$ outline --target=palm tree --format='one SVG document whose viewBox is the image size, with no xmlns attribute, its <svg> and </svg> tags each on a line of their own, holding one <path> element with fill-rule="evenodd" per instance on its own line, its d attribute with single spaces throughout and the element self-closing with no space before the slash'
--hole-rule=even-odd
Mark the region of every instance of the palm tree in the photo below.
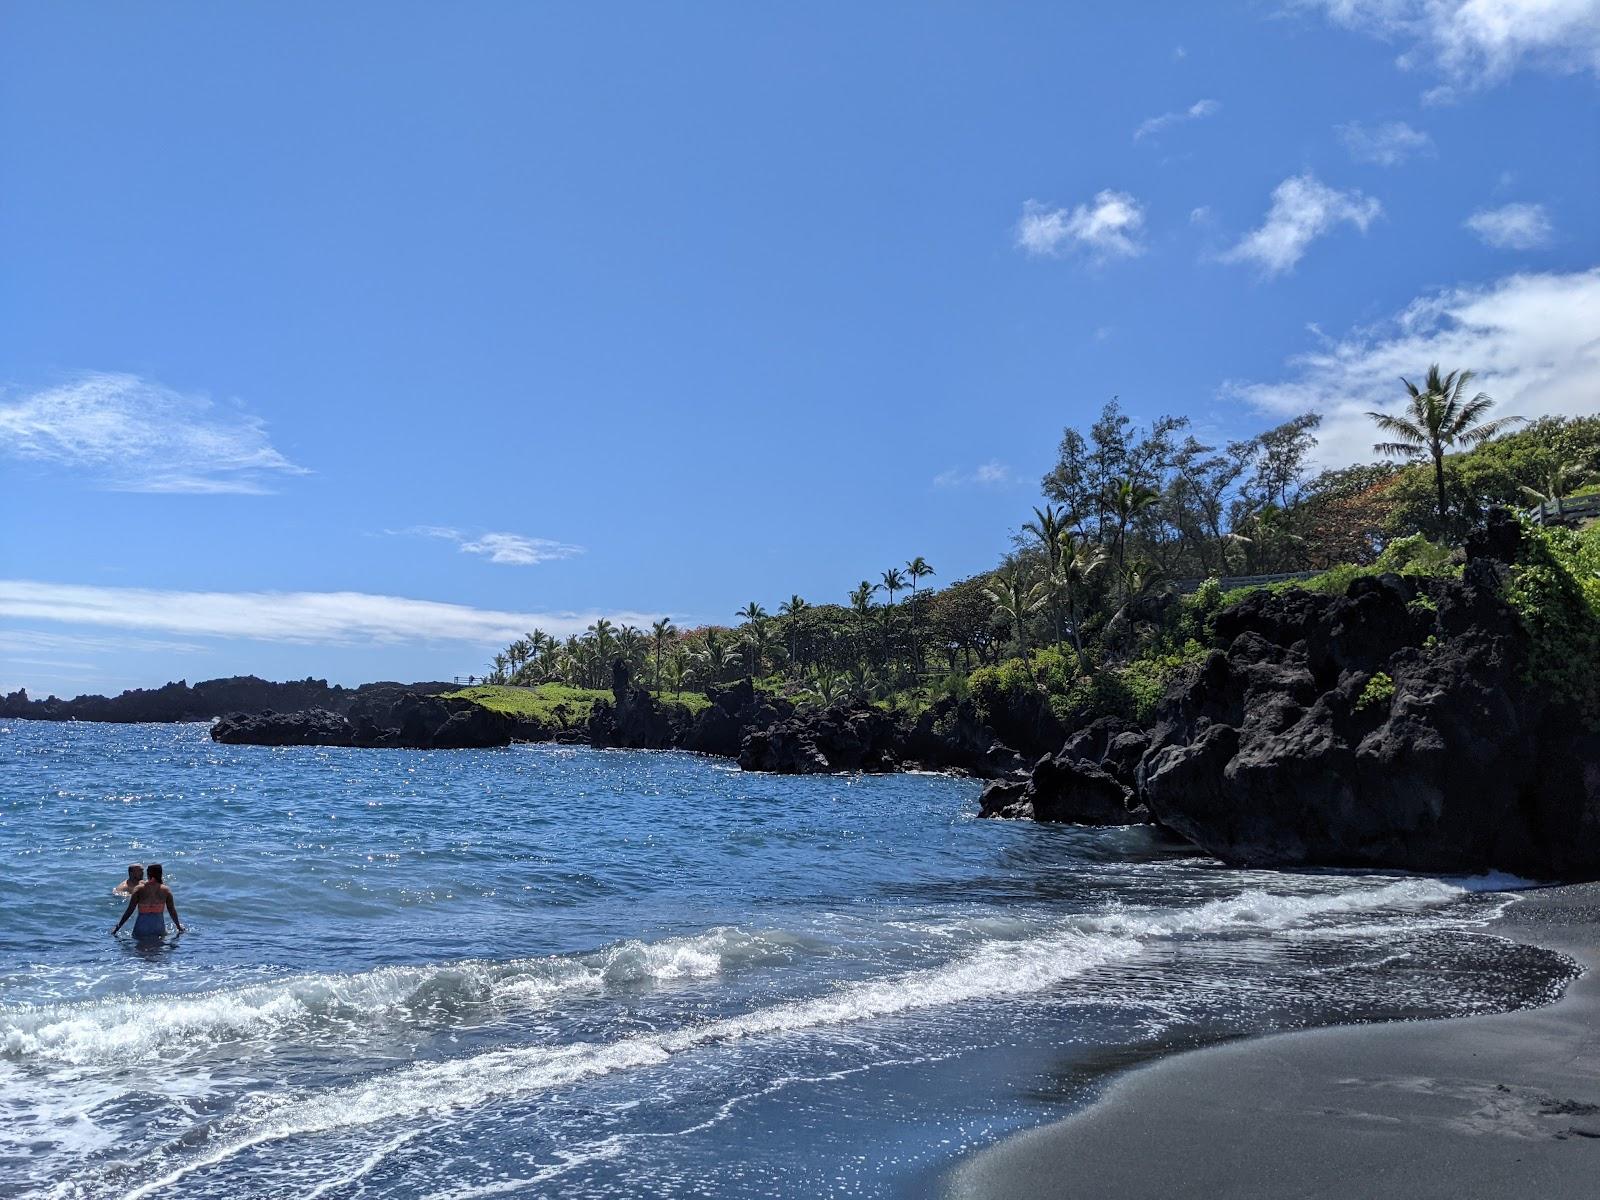
<svg viewBox="0 0 1600 1200">
<path fill-rule="evenodd" d="M 1158 569 L 1148 562 L 1136 562 L 1122 571 L 1122 595 L 1119 607 L 1105 627 L 1105 637 L 1108 642 L 1116 641 L 1124 629 L 1130 629 L 1140 606 L 1151 595 L 1160 576 Z"/>
<path fill-rule="evenodd" d="M 1139 516 L 1159 501 L 1161 495 L 1156 490 L 1129 477 L 1112 480 L 1107 486 L 1103 502 L 1107 510 L 1117 517 L 1117 559 L 1119 572 L 1124 569 L 1126 558 L 1126 538 L 1129 525 Z"/>
<path fill-rule="evenodd" d="M 705 630 L 703 647 L 693 655 L 701 671 L 704 682 L 718 682 L 725 673 L 730 661 L 730 652 L 714 626 Z"/>
<path fill-rule="evenodd" d="M 1418 458 L 1427 455 L 1433 462 L 1438 514 L 1441 522 L 1448 516 L 1443 463 L 1446 450 L 1457 445 L 1477 446 L 1523 418 L 1512 416 L 1479 422 L 1495 404 L 1491 397 L 1481 391 L 1467 400 L 1464 395 L 1475 376 L 1471 370 L 1454 371 L 1441 375 L 1438 364 L 1432 364 L 1420 388 L 1402 377 L 1401 381 L 1408 393 L 1407 410 L 1401 417 L 1372 411 L 1367 414 L 1381 430 L 1395 439 L 1374 445 L 1374 452 L 1391 457 Z"/>
<path fill-rule="evenodd" d="M 1048 571 L 1054 572 L 1060 551 L 1060 535 L 1067 530 L 1067 510 L 1047 502 L 1043 509 L 1034 506 L 1035 519 L 1024 523 L 1021 532 L 1031 535 L 1040 545 L 1046 556 Z"/>
<path fill-rule="evenodd" d="M 745 643 L 754 653 L 745 655 L 747 671 L 752 678 L 759 673 L 766 643 L 766 626 L 770 614 L 757 602 L 752 600 L 744 608 L 737 611 L 735 615 L 747 622 L 742 636 Z"/>
<path fill-rule="evenodd" d="M 492 679 L 497 684 L 504 684 L 508 659 L 506 653 L 495 653 L 492 661 L 494 669 Z"/>
<path fill-rule="evenodd" d="M 921 579 L 934 575 L 935 571 L 922 555 L 918 555 L 906 563 L 906 573 L 910 580 L 913 597 L 911 604 L 913 668 L 919 675 L 923 669 L 919 632 L 920 609 L 918 603 L 918 589 Z"/>
<path fill-rule="evenodd" d="M 588 643 L 586 647 L 589 656 L 588 675 L 591 686 L 598 686 L 598 681 L 610 659 L 615 627 L 609 619 L 602 617 L 585 629 Z"/>
<path fill-rule="evenodd" d="M 1057 566 L 1053 578 L 1054 586 L 1064 598 L 1080 671 L 1086 670 L 1086 662 L 1077 610 L 1078 597 L 1085 591 L 1093 576 L 1105 566 L 1108 556 L 1105 547 L 1075 539 L 1070 529 L 1062 529 L 1058 536 Z"/>
<path fill-rule="evenodd" d="M 798 642 L 802 624 L 803 616 L 811 607 L 799 594 L 792 594 L 790 598 L 779 606 L 779 615 L 788 618 L 787 636 L 788 640 L 788 650 L 791 673 L 799 668 Z"/>
<path fill-rule="evenodd" d="M 876 589 L 868 580 L 862 580 L 857 587 L 849 593 L 850 606 L 857 617 L 857 658 L 864 662 L 865 648 L 868 643 L 867 628 L 870 620 L 871 600 Z"/>
<path fill-rule="evenodd" d="M 1049 594 L 1036 585 L 1030 586 L 1030 580 L 1022 563 L 1009 554 L 994 577 L 995 587 L 984 589 L 983 594 L 1007 620 L 1012 625 L 1019 648 L 1019 654 L 1025 663 L 1029 662 L 1026 629 L 1026 619 L 1037 612 Z"/>
<path fill-rule="evenodd" d="M 670 617 L 663 617 L 652 622 L 651 633 L 654 661 L 654 686 L 657 691 L 661 690 L 663 656 L 667 645 L 677 631 Z"/>
<path fill-rule="evenodd" d="M 675 694 L 681 696 L 683 682 L 688 672 L 692 659 L 688 649 L 679 641 L 673 645 L 668 660 L 668 676 L 673 683 Z"/>
</svg>

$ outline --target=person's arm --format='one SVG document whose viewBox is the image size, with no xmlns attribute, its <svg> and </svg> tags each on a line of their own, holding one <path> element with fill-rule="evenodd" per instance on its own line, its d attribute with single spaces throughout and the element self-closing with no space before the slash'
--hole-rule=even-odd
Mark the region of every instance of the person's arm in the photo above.
<svg viewBox="0 0 1600 1200">
<path fill-rule="evenodd" d="M 163 885 L 164 896 L 167 908 L 179 933 L 184 933 L 185 929 L 178 915 L 173 894 L 169 888 Z"/>
<path fill-rule="evenodd" d="M 133 895 L 130 899 L 121 918 L 112 931 L 112 935 L 115 936 L 133 913 L 137 906 L 137 896 Z"/>
</svg>

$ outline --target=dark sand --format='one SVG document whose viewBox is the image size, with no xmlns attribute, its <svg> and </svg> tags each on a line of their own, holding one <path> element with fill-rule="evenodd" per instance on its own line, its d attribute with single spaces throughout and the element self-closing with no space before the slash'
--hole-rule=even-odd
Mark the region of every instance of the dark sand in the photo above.
<svg viewBox="0 0 1600 1200">
<path fill-rule="evenodd" d="M 957 1165 L 941 1184 L 946 1200 L 1004 1200 L 1015 1197 L 1214 1197 L 1232 1200 L 1336 1197 L 1458 1200 L 1579 1197 L 1600 1200 L 1600 970 L 1600 885 L 1575 885 L 1526 893 L 1492 929 L 1506 937 L 1555 949 L 1582 962 L 1586 972 L 1550 1007 L 1502 1015 L 1292 1032 L 1218 1046 L 1157 1061 L 1114 1082 L 1099 1101 L 1073 1118 L 1006 1140 Z"/>
</svg>

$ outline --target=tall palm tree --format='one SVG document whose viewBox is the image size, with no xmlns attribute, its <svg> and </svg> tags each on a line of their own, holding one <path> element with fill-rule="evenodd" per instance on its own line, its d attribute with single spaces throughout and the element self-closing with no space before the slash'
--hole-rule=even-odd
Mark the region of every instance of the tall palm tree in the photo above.
<svg viewBox="0 0 1600 1200">
<path fill-rule="evenodd" d="M 1126 559 L 1126 541 L 1128 529 L 1135 519 L 1156 504 L 1161 495 L 1154 489 L 1129 477 L 1111 480 L 1107 487 L 1103 502 L 1107 511 L 1115 515 L 1117 522 L 1116 547 L 1119 574 L 1125 567 Z"/>
<path fill-rule="evenodd" d="M 506 654 L 502 652 L 495 654 L 492 661 L 494 669 L 492 677 L 492 681 L 497 684 L 504 684 L 508 660 Z"/>
<path fill-rule="evenodd" d="M 891 634 L 894 618 L 894 600 L 896 592 L 904 589 L 906 585 L 905 577 L 898 568 L 890 568 L 882 573 L 880 586 L 887 595 L 883 628 L 883 649 L 885 674 L 888 674 L 891 661 Z"/>
<path fill-rule="evenodd" d="M 1039 544 L 1046 556 L 1047 571 L 1054 572 L 1060 553 L 1060 536 L 1067 528 L 1067 510 L 1047 502 L 1043 508 L 1033 507 L 1034 519 L 1023 524 L 1021 532 L 1032 536 Z"/>
<path fill-rule="evenodd" d="M 1038 611 L 1047 598 L 1047 593 L 1031 581 L 1022 563 L 1009 554 L 994 576 L 994 586 L 983 589 L 983 594 L 1012 627 L 1018 644 L 1020 656 L 1027 664 L 1029 651 L 1026 628 L 1027 619 Z"/>
<path fill-rule="evenodd" d="M 670 617 L 663 617 L 652 622 L 651 631 L 654 662 L 654 686 L 657 691 L 661 690 L 663 658 L 666 647 L 677 631 Z"/>
<path fill-rule="evenodd" d="M 811 607 L 799 594 L 792 594 L 790 598 L 779 606 L 779 615 L 788 618 L 787 635 L 789 660 L 791 673 L 796 672 L 800 666 L 798 648 L 804 617 Z"/>
<path fill-rule="evenodd" d="M 910 580 L 913 593 L 911 607 L 913 669 L 920 675 L 923 669 L 923 663 L 919 635 L 920 607 L 918 603 L 918 590 L 921 579 L 934 575 L 935 571 L 922 555 L 918 555 L 906 563 L 906 573 Z"/>
<path fill-rule="evenodd" d="M 587 673 L 591 686 L 598 686 L 611 656 L 614 639 L 615 627 L 609 619 L 600 617 L 586 629 L 588 668 Z"/>
<path fill-rule="evenodd" d="M 1381 430 L 1395 440 L 1375 444 L 1374 451 L 1385 456 L 1409 458 L 1429 457 L 1433 463 L 1438 515 L 1442 522 L 1448 515 L 1443 462 L 1446 451 L 1456 445 L 1477 446 L 1523 418 L 1511 416 L 1480 422 L 1495 403 L 1484 391 L 1466 399 L 1467 390 L 1475 376 L 1469 369 L 1441 374 L 1438 364 L 1431 364 L 1421 387 L 1401 377 L 1408 394 L 1406 412 L 1401 417 L 1372 411 L 1367 414 Z"/>
<path fill-rule="evenodd" d="M 667 673 L 673 684 L 675 693 L 681 696 L 683 683 L 692 661 L 689 651 L 682 643 L 674 643 L 668 658 Z"/>
<path fill-rule="evenodd" d="M 766 641 L 766 627 L 770 614 L 757 602 L 752 600 L 743 608 L 737 611 L 735 615 L 747 622 L 741 639 L 754 652 L 745 656 L 747 672 L 752 678 L 760 672 Z"/>
<path fill-rule="evenodd" d="M 1058 536 L 1058 555 L 1056 571 L 1053 579 L 1056 587 L 1064 599 L 1080 671 L 1087 670 L 1078 614 L 1078 601 L 1092 579 L 1107 564 L 1108 556 L 1105 547 L 1076 539 L 1070 529 L 1063 529 Z"/>
<path fill-rule="evenodd" d="M 850 605 L 857 618 L 857 656 L 864 664 L 865 658 L 865 649 L 868 644 L 868 636 L 867 632 L 870 618 L 872 596 L 877 589 L 868 580 L 863 580 L 849 594 Z"/>
</svg>

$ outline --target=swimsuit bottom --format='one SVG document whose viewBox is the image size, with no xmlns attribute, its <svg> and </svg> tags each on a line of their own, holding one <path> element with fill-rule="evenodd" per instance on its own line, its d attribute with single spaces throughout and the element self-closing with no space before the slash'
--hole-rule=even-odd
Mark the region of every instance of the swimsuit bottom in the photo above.
<svg viewBox="0 0 1600 1200">
<path fill-rule="evenodd" d="M 139 912 L 136 917 L 131 935 L 136 938 L 156 938 L 164 936 L 166 932 L 163 912 L 155 912 L 151 913 Z"/>
</svg>

